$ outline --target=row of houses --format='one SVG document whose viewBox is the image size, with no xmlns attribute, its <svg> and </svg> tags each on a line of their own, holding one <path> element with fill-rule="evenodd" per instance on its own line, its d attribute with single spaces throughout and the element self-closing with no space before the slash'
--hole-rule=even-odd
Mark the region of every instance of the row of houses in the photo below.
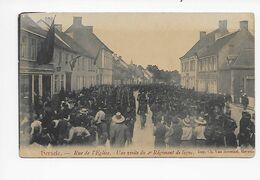
<svg viewBox="0 0 260 180">
<path fill-rule="evenodd" d="M 233 98 L 234 102 L 238 104 L 241 93 L 242 92 L 247 94 L 249 98 L 251 106 L 254 106 L 254 98 L 255 96 L 254 91 L 255 87 L 254 82 L 254 37 L 248 29 L 248 21 L 240 21 L 240 28 L 234 32 L 230 32 L 227 28 L 227 20 L 219 20 L 219 27 L 214 31 L 207 33 L 204 31 L 199 32 L 200 38 L 186 54 L 180 58 L 181 66 L 181 85 L 186 88 L 195 89 L 196 91 L 212 93 L 230 94 Z"/>
<path fill-rule="evenodd" d="M 146 70 L 140 66 L 125 63 L 122 57 L 118 56 L 99 39 L 93 32 L 93 26 L 86 26 L 82 24 L 82 17 L 73 17 L 73 23 L 69 28 L 63 31 L 61 24 L 55 24 L 54 32 L 54 48 L 53 57 L 48 64 L 39 64 L 37 61 L 37 56 L 42 46 L 53 21 L 53 18 L 48 17 L 35 22 L 26 14 L 22 14 L 20 17 L 19 48 L 19 80 L 21 103 L 25 101 L 26 104 L 30 104 L 35 102 L 35 98 L 40 96 L 43 97 L 52 96 L 59 93 L 61 89 L 68 91 L 79 91 L 84 87 L 88 87 L 96 85 L 112 85 L 140 83 L 148 83 L 148 78 L 152 79 L 152 76 L 147 76 Z"/>
<path fill-rule="evenodd" d="M 132 60 L 130 64 L 128 64 L 123 60 L 121 56 L 116 56 L 118 55 L 114 54 L 113 63 L 113 77 L 112 75 L 113 84 L 117 85 L 124 84 L 146 84 L 153 83 L 153 74 L 146 69 L 139 65 L 134 64 Z"/>
</svg>

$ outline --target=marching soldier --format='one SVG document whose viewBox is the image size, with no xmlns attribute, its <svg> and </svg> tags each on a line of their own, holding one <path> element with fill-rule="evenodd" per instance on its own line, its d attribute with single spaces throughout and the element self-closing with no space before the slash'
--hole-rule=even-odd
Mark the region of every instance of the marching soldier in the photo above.
<svg viewBox="0 0 260 180">
<path fill-rule="evenodd" d="M 251 120 L 251 115 L 247 111 L 243 111 L 242 113 L 242 117 L 240 121 L 240 128 L 238 137 L 239 141 L 239 146 L 242 147 L 248 147 L 250 145 L 254 147 L 254 142 L 255 126 L 253 122 Z"/>
<path fill-rule="evenodd" d="M 129 129 L 130 137 L 129 143 L 131 144 L 132 142 L 133 135 L 134 129 L 134 125 L 136 120 L 135 117 L 135 109 L 132 108 L 128 106 L 126 109 L 125 118 L 126 124 Z"/>
<path fill-rule="evenodd" d="M 146 115 L 148 111 L 147 104 L 147 100 L 146 95 L 144 91 L 142 91 L 141 94 L 138 95 L 138 99 L 137 99 L 139 103 L 138 111 L 137 112 L 140 116 L 141 125 L 141 129 L 144 129 L 146 122 Z"/>
</svg>

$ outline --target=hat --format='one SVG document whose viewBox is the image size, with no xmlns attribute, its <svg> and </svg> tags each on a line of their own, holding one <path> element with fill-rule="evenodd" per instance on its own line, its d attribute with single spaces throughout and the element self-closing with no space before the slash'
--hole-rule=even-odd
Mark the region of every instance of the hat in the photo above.
<svg viewBox="0 0 260 180">
<path fill-rule="evenodd" d="M 197 124 L 204 125 L 207 123 L 206 120 L 205 120 L 201 117 L 197 118 L 199 119 L 195 119 L 195 121 Z"/>
<path fill-rule="evenodd" d="M 120 112 L 117 112 L 116 115 L 115 114 L 112 118 L 112 121 L 115 123 L 121 123 L 125 121 L 125 119 Z"/>
<path fill-rule="evenodd" d="M 88 110 L 86 108 L 82 108 L 82 110 L 81 108 L 79 112 L 83 114 L 87 114 L 88 112 Z"/>
<path fill-rule="evenodd" d="M 183 121 L 183 124 L 186 126 L 190 126 L 191 124 L 191 122 L 189 118 L 185 118 Z"/>
</svg>

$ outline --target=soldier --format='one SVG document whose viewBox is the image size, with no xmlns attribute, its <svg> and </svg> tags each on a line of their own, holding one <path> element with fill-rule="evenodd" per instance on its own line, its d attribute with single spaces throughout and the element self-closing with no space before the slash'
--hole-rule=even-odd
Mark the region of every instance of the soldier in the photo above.
<svg viewBox="0 0 260 180">
<path fill-rule="evenodd" d="M 254 142 L 255 126 L 253 122 L 251 120 L 251 115 L 247 111 L 243 111 L 242 113 L 242 117 L 240 121 L 240 128 L 238 137 L 239 141 L 239 146 L 242 147 L 248 147 L 250 145 L 254 147 Z"/>
<path fill-rule="evenodd" d="M 134 125 L 136 120 L 135 115 L 135 109 L 132 109 L 134 108 L 128 106 L 126 109 L 125 118 L 125 123 L 127 126 L 129 130 L 130 136 L 130 140 L 129 142 L 131 145 L 133 136 L 134 129 Z"/>
<path fill-rule="evenodd" d="M 172 147 L 176 147 L 180 146 L 181 142 L 181 138 L 183 133 L 182 127 L 181 127 L 179 118 L 175 116 L 171 118 L 171 124 L 168 130 L 167 131 L 165 137 L 166 135 L 166 142 L 168 145 L 168 146 Z"/>
<path fill-rule="evenodd" d="M 225 139 L 226 147 L 232 148 L 236 148 L 237 146 L 237 141 L 236 136 L 234 132 L 237 127 L 235 120 L 231 118 L 231 114 L 226 114 L 225 119 L 224 125 L 225 135 Z"/>
<path fill-rule="evenodd" d="M 214 123 L 215 125 L 214 138 L 216 147 L 224 147 L 225 145 L 225 135 L 224 126 L 225 120 L 223 115 L 217 115 L 215 118 L 215 123 Z"/>
<path fill-rule="evenodd" d="M 160 107 L 158 98 L 156 98 L 155 102 L 151 105 L 150 109 L 152 112 L 152 121 L 154 125 L 156 125 L 156 121 L 157 119 L 156 118 L 158 114 L 159 110 L 160 112 Z"/>
<path fill-rule="evenodd" d="M 139 105 L 137 113 L 140 115 L 141 127 L 141 129 L 144 129 L 146 121 L 146 115 L 148 111 L 147 104 L 147 100 L 146 95 L 144 91 L 142 91 L 141 94 L 138 95 L 138 99 Z"/>
<path fill-rule="evenodd" d="M 159 120 L 154 128 L 153 133 L 155 137 L 155 140 L 154 144 L 155 148 L 165 148 L 166 146 L 165 140 L 166 130 L 167 130 L 163 120 L 160 121 Z"/>
<path fill-rule="evenodd" d="M 246 110 L 248 106 L 249 102 L 249 100 L 246 93 L 244 93 L 244 95 L 242 97 L 242 103 L 244 110 Z"/>
</svg>

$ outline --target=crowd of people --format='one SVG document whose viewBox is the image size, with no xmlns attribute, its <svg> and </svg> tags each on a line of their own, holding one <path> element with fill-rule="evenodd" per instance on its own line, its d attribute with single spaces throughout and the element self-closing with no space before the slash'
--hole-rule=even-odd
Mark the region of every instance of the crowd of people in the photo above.
<svg viewBox="0 0 260 180">
<path fill-rule="evenodd" d="M 133 85 L 111 86 L 106 85 L 87 88 L 83 88 L 81 92 L 67 92 L 62 89 L 59 94 L 51 98 L 47 97 L 43 98 L 37 97 L 35 101 L 33 114 L 31 118 L 27 118 L 22 114 L 20 125 L 23 134 L 28 132 L 30 137 L 30 144 L 35 143 L 45 146 L 50 144 L 54 146 L 67 145 L 101 146 L 122 147 L 132 144 L 136 117 L 140 116 L 141 129 L 146 128 L 147 115 L 150 110 L 152 113 L 152 122 L 154 126 L 153 134 L 155 138 L 154 148 L 177 147 L 230 147 L 230 148 L 254 146 L 254 135 L 255 131 L 254 122 L 254 114 L 251 115 L 246 109 L 242 112 L 238 135 L 234 132 L 237 128 L 236 121 L 231 118 L 231 111 L 230 104 L 232 100 L 231 96 L 216 94 L 201 93 L 175 85 L 152 84 L 150 85 Z M 134 96 L 134 92 L 138 93 L 137 97 Z"/>
<path fill-rule="evenodd" d="M 186 89 L 176 86 L 169 86 L 153 85 L 152 87 L 148 87 L 148 100 L 149 106 L 152 112 L 152 120 L 154 124 L 155 147 L 190 147 L 225 147 L 229 148 L 246 147 L 255 147 L 255 138 L 254 113 L 250 114 L 247 110 L 246 106 L 242 112 L 239 123 L 239 131 L 237 135 L 235 132 L 238 126 L 235 120 L 231 116 L 231 106 L 232 98 L 230 95 L 214 94 L 200 93 L 193 90 Z"/>
</svg>

